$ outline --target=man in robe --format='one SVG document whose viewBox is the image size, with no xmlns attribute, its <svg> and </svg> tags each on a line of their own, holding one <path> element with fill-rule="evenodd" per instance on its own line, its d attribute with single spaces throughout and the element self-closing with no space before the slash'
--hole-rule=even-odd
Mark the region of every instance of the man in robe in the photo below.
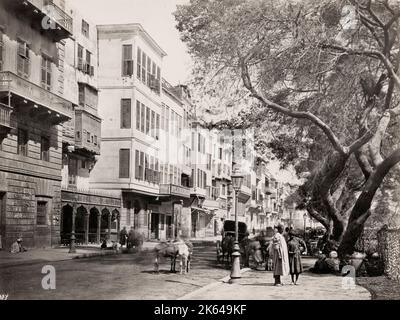
<svg viewBox="0 0 400 320">
<path fill-rule="evenodd" d="M 283 284 L 281 280 L 281 276 L 289 276 L 289 262 L 287 246 L 285 239 L 282 235 L 284 231 L 283 226 L 279 225 L 274 228 L 275 233 L 271 241 L 269 248 L 269 255 L 272 260 L 273 275 L 275 280 L 274 285 L 277 286 L 282 286 Z"/>
</svg>

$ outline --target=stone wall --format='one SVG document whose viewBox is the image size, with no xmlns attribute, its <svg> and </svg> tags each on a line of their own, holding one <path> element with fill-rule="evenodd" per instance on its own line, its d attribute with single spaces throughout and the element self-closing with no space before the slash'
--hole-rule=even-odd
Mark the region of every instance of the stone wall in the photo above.
<svg viewBox="0 0 400 320">
<path fill-rule="evenodd" d="M 396 280 L 400 282 L 400 228 L 389 228 L 386 226 L 378 232 L 378 238 L 379 248 L 380 254 L 384 262 L 385 268 L 385 274 L 391 279 Z"/>
</svg>

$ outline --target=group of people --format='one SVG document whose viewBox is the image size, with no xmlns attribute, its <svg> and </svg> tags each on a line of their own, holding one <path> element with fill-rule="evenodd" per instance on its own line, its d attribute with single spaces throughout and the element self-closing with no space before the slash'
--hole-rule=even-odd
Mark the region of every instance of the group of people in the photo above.
<svg viewBox="0 0 400 320">
<path fill-rule="evenodd" d="M 283 285 L 281 277 L 291 275 L 291 284 L 297 285 L 299 277 L 303 270 L 301 259 L 302 253 L 306 251 L 306 245 L 303 240 L 295 236 L 293 229 L 289 228 L 284 229 L 282 225 L 279 225 L 274 227 L 274 234 L 269 247 L 269 257 L 271 260 L 275 286 L 281 286 Z"/>
</svg>

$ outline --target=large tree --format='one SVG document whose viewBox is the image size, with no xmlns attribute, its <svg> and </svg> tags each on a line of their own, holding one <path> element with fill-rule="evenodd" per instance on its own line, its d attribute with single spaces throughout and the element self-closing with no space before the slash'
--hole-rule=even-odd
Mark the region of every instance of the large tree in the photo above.
<svg viewBox="0 0 400 320">
<path fill-rule="evenodd" d="M 255 125 L 259 130 L 259 144 L 270 147 L 281 160 L 293 163 L 306 181 L 301 190 L 304 206 L 312 216 L 326 226 L 341 256 L 352 253 L 355 245 L 371 212 L 370 208 L 377 191 L 393 168 L 400 162 L 400 147 L 396 127 L 396 118 L 400 112 L 399 100 L 400 78 L 398 74 L 400 60 L 399 35 L 400 3 L 396 0 L 324 0 L 282 1 L 262 0 L 191 0 L 189 4 L 179 6 L 175 14 L 178 29 L 196 63 L 193 83 L 200 97 L 198 103 L 205 102 L 209 113 L 215 115 L 237 104 L 242 111 L 236 125 Z M 273 141 L 265 135 L 267 126 L 274 135 Z"/>
</svg>

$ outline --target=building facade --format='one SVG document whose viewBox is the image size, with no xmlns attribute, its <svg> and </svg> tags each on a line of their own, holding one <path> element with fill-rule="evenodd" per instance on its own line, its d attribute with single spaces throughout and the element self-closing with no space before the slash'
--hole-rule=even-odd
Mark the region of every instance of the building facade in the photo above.
<svg viewBox="0 0 400 320">
<path fill-rule="evenodd" d="M 93 240 L 98 240 L 98 216 L 94 229 L 94 218 L 90 225 L 89 212 L 93 208 L 118 217 L 119 197 L 90 192 L 89 175 L 100 152 L 101 122 L 97 114 L 96 53 L 97 32 L 94 27 L 86 37 L 83 29 L 91 29 L 82 23 L 83 19 L 62 0 L 54 1 L 47 0 L 13 1 L 5 0 L 0 3 L 0 169 L 0 232 L 3 247 L 8 247 L 18 237 L 23 237 L 25 247 L 46 247 L 68 242 L 73 229 L 79 234 L 82 243 L 89 241 L 89 225 L 96 234 Z M 86 48 L 84 57 L 82 47 Z"/>
<path fill-rule="evenodd" d="M 26 247 L 37 247 L 50 246 L 59 242 L 59 231 L 61 204 L 61 178 L 63 124 L 73 118 L 74 110 L 72 102 L 64 97 L 60 65 L 59 46 L 62 41 L 72 36 L 72 18 L 59 6 L 49 1 L 11 1 L 5 0 L 0 2 L 0 144 L 0 231 L 3 247 L 9 247 L 15 239 L 22 236 Z M 43 28 L 43 22 L 49 22 L 44 11 L 45 5 L 57 14 L 56 19 L 51 21 L 47 28 Z"/>
</svg>

